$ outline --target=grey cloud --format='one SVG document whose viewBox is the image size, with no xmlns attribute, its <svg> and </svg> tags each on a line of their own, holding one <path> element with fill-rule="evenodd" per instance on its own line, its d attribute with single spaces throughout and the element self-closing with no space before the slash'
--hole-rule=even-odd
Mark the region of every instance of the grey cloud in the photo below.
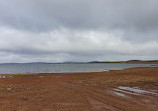
<svg viewBox="0 0 158 111">
<path fill-rule="evenodd" d="M 137 59 L 158 59 L 154 56 L 158 54 L 158 6 L 157 8 L 158 0 L 89 0 L 0 0 L 0 58 L 1 56 L 0 62 L 7 61 L 20 61 L 18 62 L 27 61 L 79 61 L 102 60 L 120 60 Z"/>
<path fill-rule="evenodd" d="M 101 53 L 99 52 L 104 53 L 104 51 L 122 53 L 135 53 L 135 52 L 139 53 L 140 51 L 144 51 L 148 49 L 147 53 L 157 53 L 156 51 L 158 46 L 158 42 L 157 41 L 153 41 L 141 43 L 134 43 L 123 38 L 124 33 L 119 31 L 106 32 L 98 31 L 80 31 L 64 28 L 63 28 L 49 32 L 43 33 L 30 33 L 25 31 L 21 31 L 12 29 L 5 29 L 5 28 L 0 30 L 1 35 L 0 46 L 1 51 L 6 51 L 11 52 L 11 51 L 24 53 L 34 52 L 38 54 L 38 52 L 44 53 L 55 53 L 59 52 L 74 53 L 88 53 L 92 54 Z M 153 52 L 150 52 L 152 49 L 153 48 Z"/>
<path fill-rule="evenodd" d="M 120 28 L 135 28 L 141 30 L 157 28 L 158 26 L 157 17 L 158 19 L 158 9 L 157 7 L 158 1 L 154 0 L 139 0 L 141 1 L 135 0 L 117 0 L 119 1 L 113 0 L 74 0 L 44 0 L 46 1 L 40 0 L 11 0 L 13 1 L 7 0 L 1 0 L 0 2 L 1 6 L 0 10 L 1 20 L 4 24 L 5 23 L 14 27 L 27 29 L 28 30 L 38 30 L 42 31 L 51 30 L 57 27 L 64 26 L 64 27 L 84 29 L 86 28 L 90 29 L 97 28 L 113 29 Z"/>
</svg>

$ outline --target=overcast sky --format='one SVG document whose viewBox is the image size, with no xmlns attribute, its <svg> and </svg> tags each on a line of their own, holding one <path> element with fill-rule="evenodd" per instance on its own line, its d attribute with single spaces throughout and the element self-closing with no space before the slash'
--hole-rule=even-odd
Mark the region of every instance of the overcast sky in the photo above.
<svg viewBox="0 0 158 111">
<path fill-rule="evenodd" d="M 78 61 L 113 61 L 137 59 L 145 60 L 149 60 L 158 59 L 158 0 L 0 0 L 0 63 L 13 62 L 55 62 Z"/>
</svg>

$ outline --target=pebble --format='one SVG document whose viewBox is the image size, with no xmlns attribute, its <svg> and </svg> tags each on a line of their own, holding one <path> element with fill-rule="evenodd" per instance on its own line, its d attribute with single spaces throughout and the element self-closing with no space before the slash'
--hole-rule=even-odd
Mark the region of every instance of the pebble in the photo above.
<svg viewBox="0 0 158 111">
<path fill-rule="evenodd" d="M 8 92 L 9 91 L 13 90 L 11 88 L 7 88 Z"/>
</svg>

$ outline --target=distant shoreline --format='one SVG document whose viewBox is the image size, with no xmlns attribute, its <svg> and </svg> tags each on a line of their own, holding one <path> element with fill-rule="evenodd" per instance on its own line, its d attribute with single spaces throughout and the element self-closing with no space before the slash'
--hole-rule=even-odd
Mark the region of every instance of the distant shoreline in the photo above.
<svg viewBox="0 0 158 111">
<path fill-rule="evenodd" d="M 130 61 L 116 61 L 112 62 L 114 61 L 110 62 L 87 62 L 90 63 L 105 63 L 109 64 L 111 63 L 115 63 L 118 64 L 116 63 L 123 64 L 158 64 L 158 60 L 150 61 L 146 61 L 136 60 L 132 60 Z"/>
</svg>

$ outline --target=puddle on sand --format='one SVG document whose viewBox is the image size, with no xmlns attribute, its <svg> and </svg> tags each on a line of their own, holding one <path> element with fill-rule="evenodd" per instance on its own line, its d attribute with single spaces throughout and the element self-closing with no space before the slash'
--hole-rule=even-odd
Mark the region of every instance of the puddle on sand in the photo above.
<svg viewBox="0 0 158 111">
<path fill-rule="evenodd" d="M 115 94 L 119 96 L 126 97 L 128 97 L 126 95 L 118 92 L 112 92 Z"/>
<path fill-rule="evenodd" d="M 140 94 L 149 94 L 158 95 L 158 93 L 148 91 L 136 88 L 126 87 L 120 86 L 117 88 L 124 90 L 134 92 Z"/>
<path fill-rule="evenodd" d="M 140 95 L 140 94 L 132 92 L 125 91 L 120 89 L 115 89 L 113 90 L 118 91 L 124 93 L 136 95 Z"/>
<path fill-rule="evenodd" d="M 11 76 L 0 76 L 0 78 L 14 78 Z"/>
<path fill-rule="evenodd" d="M 149 94 L 154 96 L 158 96 L 158 94 L 157 92 L 156 94 L 157 90 L 151 91 L 150 89 L 149 91 L 140 89 L 139 87 L 126 87 L 120 86 L 117 88 L 113 89 L 112 93 L 116 94 L 116 95 L 124 97 L 128 97 L 129 93 L 130 95 L 134 95 L 138 96 L 144 94 Z"/>
<path fill-rule="evenodd" d="M 50 76 L 54 78 L 60 78 L 64 76 Z M 39 76 L 41 78 L 47 77 L 47 76 Z M 49 76 L 48 76 L 49 77 Z"/>
</svg>

